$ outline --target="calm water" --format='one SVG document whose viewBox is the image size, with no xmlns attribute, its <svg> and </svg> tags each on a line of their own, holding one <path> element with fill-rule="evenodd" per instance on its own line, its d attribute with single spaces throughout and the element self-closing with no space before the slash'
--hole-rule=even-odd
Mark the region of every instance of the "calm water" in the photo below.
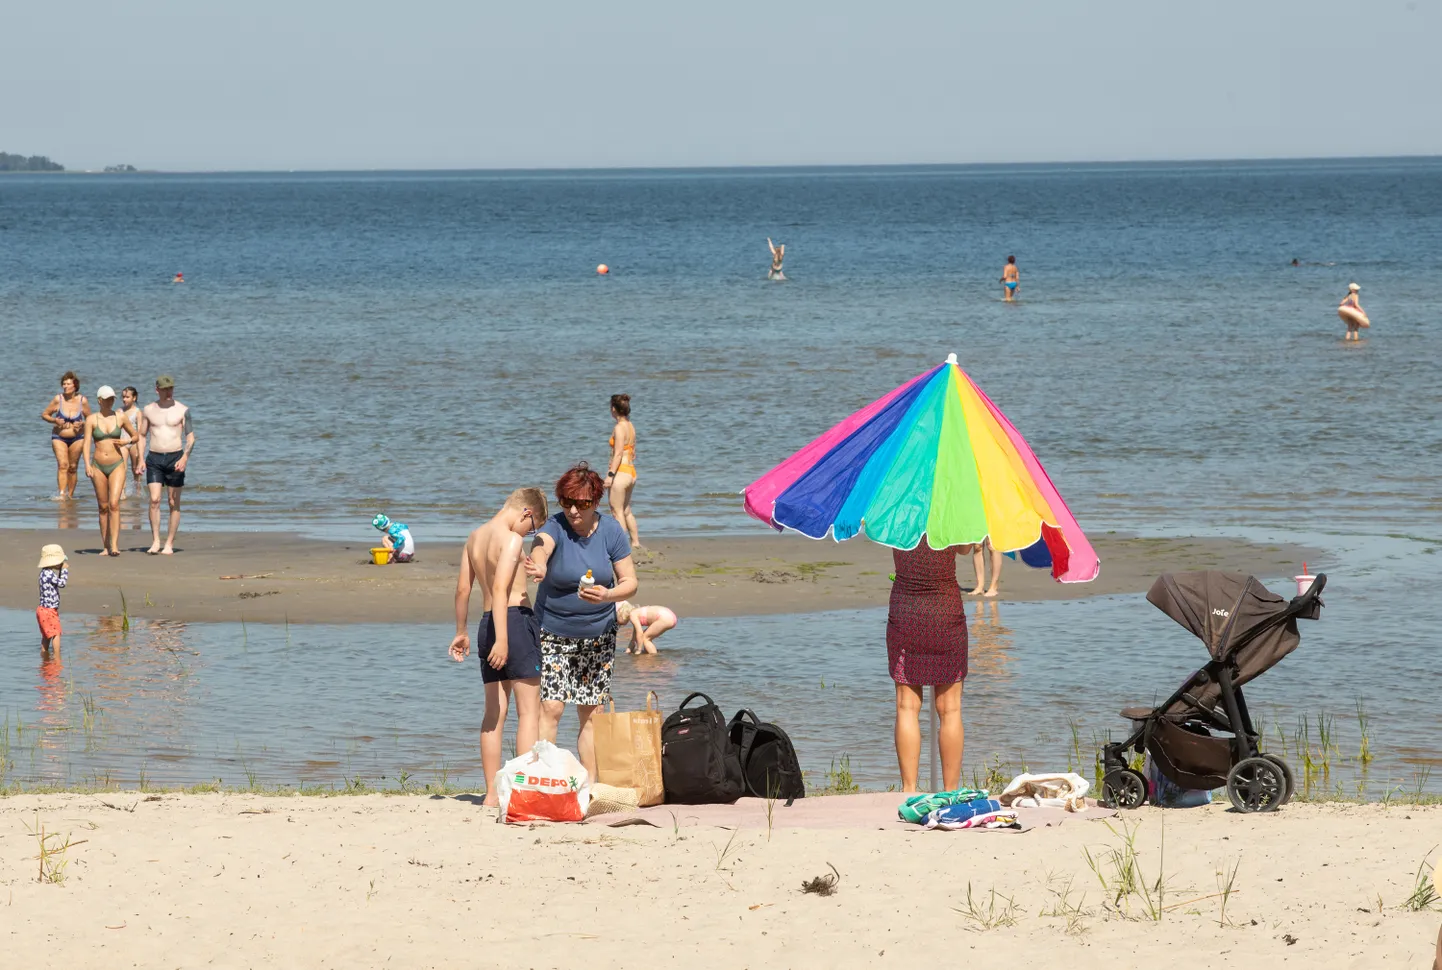
<svg viewBox="0 0 1442 970">
<path fill-rule="evenodd" d="M 1373 794 L 1424 769 L 1439 753 L 1436 551 L 1442 544 L 1442 380 L 1442 159 L 1271 164 L 647 173 L 0 178 L 0 329 L 12 378 L 12 407 L 0 410 L 0 509 L 9 525 L 94 524 L 88 508 L 56 510 L 46 427 L 35 418 L 67 367 L 81 372 L 88 395 L 99 383 L 147 385 L 169 371 L 198 418 L 186 528 L 287 528 L 362 539 L 377 508 L 410 521 L 421 543 L 462 532 L 516 484 L 550 481 L 574 459 L 606 460 L 607 395 L 630 392 L 640 438 L 637 504 L 644 532 L 674 534 L 751 530 L 734 492 L 818 432 L 953 351 L 1029 439 L 1085 528 L 1308 541 L 1329 549 L 1329 607 L 1297 653 L 1255 687 L 1254 703 L 1291 738 L 1299 712 L 1334 714 L 1342 754 L 1356 753 L 1358 698 L 1372 711 L 1375 761 L 1362 784 Z M 197 780 L 340 783 L 346 777 L 477 777 L 478 673 L 443 660 L 446 628 L 155 626 L 120 633 L 107 618 L 69 617 L 63 670 L 39 669 L 31 615 L 0 612 L 0 708 L 8 717 L 12 779 Z M 1004 604 L 974 620 L 975 658 L 967 688 L 968 768 L 992 757 L 1064 766 L 1074 719 L 1086 741 L 1118 727 L 1117 707 L 1163 694 L 1202 659 L 1199 644 L 1136 596 L 1062 604 Z M 893 781 L 881 611 L 685 621 L 658 660 L 620 660 L 617 699 L 633 703 L 654 686 L 672 707 L 691 688 L 786 722 L 813 773 L 845 755 L 864 784 Z M 1375 326 L 1361 346 L 1344 346 L 1334 306 L 1354 279 Z M 1022 269 L 1022 302 L 1003 305 L 995 281 L 1009 251 Z M 765 283 L 767 234 L 788 245 L 787 284 Z M 1354 766 L 1337 765 L 1330 784 L 1356 785 Z"/>
<path fill-rule="evenodd" d="M 449 626 L 291 626 L 143 623 L 123 633 L 118 618 L 69 618 L 62 665 L 40 666 L 32 614 L 0 610 L 0 708 L 8 719 L 10 780 L 24 783 L 93 781 L 178 783 L 217 778 L 231 785 L 262 784 L 396 784 L 402 770 L 422 784 L 447 772 L 451 781 L 478 784 L 481 776 L 476 744 L 483 692 L 475 659 L 460 667 L 444 657 Z M 1389 787 L 1442 789 L 1437 746 L 1442 714 L 1435 701 L 1442 659 L 1435 645 L 1435 610 L 1398 611 L 1386 602 L 1423 601 L 1434 587 L 1438 547 L 1395 538 L 1364 541 L 1303 535 L 1332 542 L 1350 564 L 1329 586 L 1323 620 L 1303 625 L 1302 648 L 1246 689 L 1256 717 L 1266 728 L 1269 746 L 1297 763 L 1298 717 L 1308 719 L 1309 744 L 1319 752 L 1318 716 L 1333 719 L 1336 741 L 1331 774 L 1314 782 L 1325 791 L 1378 796 Z M 1115 714 L 1122 706 L 1159 700 L 1206 658 L 1200 643 L 1137 595 L 1064 602 L 977 604 L 971 617 L 972 663 L 966 689 L 967 771 L 980 770 L 993 759 L 1051 769 L 1075 763 L 1070 724 L 1078 726 L 1085 774 L 1089 775 L 1094 741 L 1125 726 Z M 702 689 L 729 710 L 745 706 L 787 725 L 815 782 L 845 756 L 860 784 L 880 788 L 896 780 L 891 745 L 891 685 L 885 673 L 884 609 L 793 616 L 686 620 L 660 642 L 664 652 L 649 658 L 618 657 L 615 691 L 619 706 L 640 706 L 647 690 L 657 690 L 669 711 L 691 690 Z M 1370 713 L 1374 762 L 1360 772 L 1357 701 Z M 574 735 L 569 714 L 562 739 Z"/>
<path fill-rule="evenodd" d="M 11 407 L 0 409 L 0 509 L 14 525 L 52 523 L 53 462 L 39 413 L 66 368 L 80 372 L 87 395 L 100 384 L 149 386 L 159 371 L 177 375 L 180 399 L 195 407 L 200 450 L 191 468 L 190 525 L 353 530 L 381 506 L 427 535 L 458 532 L 517 483 L 551 481 L 575 458 L 605 461 L 609 393 L 630 392 L 640 439 L 638 504 L 644 529 L 664 533 L 748 528 L 729 496 L 818 431 L 953 352 L 1030 440 L 1085 526 L 1130 529 L 1347 524 L 1365 531 L 1411 531 L 1442 518 L 1435 473 L 1442 460 L 1442 385 L 1434 372 L 1442 337 L 1442 159 L 1221 165 L 627 173 L 82 177 L 0 179 L 0 330 L 11 372 Z M 1362 347 L 1343 346 L 1334 307 L 1354 278 L 1375 325 Z M 1020 305 L 1002 304 L 996 282 L 1006 253 L 1017 254 L 1023 277 Z M 786 242 L 789 284 L 766 283 L 766 236 Z"/>
</svg>

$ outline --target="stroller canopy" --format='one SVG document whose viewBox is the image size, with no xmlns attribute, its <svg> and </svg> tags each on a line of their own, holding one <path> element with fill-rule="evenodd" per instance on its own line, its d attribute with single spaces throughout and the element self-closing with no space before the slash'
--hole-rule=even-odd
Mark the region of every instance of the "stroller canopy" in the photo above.
<svg viewBox="0 0 1442 970">
<path fill-rule="evenodd" d="M 1236 682 L 1240 685 L 1268 670 L 1300 644 L 1292 602 L 1270 591 L 1255 577 L 1237 573 L 1206 571 L 1161 575 L 1152 586 L 1146 597 L 1150 602 L 1202 640 L 1214 660 L 1234 662 L 1239 672 Z"/>
</svg>

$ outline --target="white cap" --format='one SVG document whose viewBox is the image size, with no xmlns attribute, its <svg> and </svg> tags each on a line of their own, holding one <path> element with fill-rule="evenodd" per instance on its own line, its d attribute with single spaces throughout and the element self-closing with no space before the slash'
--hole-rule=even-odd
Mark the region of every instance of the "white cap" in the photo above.
<svg viewBox="0 0 1442 970">
<path fill-rule="evenodd" d="M 1360 291 L 1360 286 L 1354 282 L 1349 284 L 1349 291 Z"/>
<path fill-rule="evenodd" d="M 102 385 L 96 392 L 97 399 L 114 399 L 116 396 L 114 389 L 108 385 Z"/>
</svg>

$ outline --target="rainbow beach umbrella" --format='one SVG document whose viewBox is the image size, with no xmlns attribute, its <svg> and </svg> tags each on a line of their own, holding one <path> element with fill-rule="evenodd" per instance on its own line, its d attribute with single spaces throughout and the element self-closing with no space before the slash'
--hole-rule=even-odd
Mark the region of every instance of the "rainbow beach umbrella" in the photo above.
<svg viewBox="0 0 1442 970">
<path fill-rule="evenodd" d="M 775 528 L 792 530 L 818 540 L 830 535 L 839 542 L 861 533 L 877 543 L 904 550 L 916 547 L 924 537 L 936 549 L 990 539 L 994 549 L 1013 554 L 1032 567 L 1050 568 L 1054 579 L 1066 583 L 1091 581 L 1100 573 L 1097 556 L 1032 451 L 1013 425 L 960 367 L 954 353 L 943 364 L 915 378 L 841 422 L 748 486 L 744 493 L 746 512 Z"/>
</svg>

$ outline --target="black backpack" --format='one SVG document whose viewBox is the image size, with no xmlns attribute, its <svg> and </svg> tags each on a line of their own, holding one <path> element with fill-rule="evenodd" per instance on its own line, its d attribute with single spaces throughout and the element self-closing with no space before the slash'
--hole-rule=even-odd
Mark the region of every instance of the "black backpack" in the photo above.
<svg viewBox="0 0 1442 970">
<path fill-rule="evenodd" d="M 684 699 L 678 710 L 667 717 L 662 727 L 662 775 L 666 802 L 688 804 L 732 803 L 744 793 L 745 787 L 738 750 L 730 743 L 726 722 L 719 708 L 703 693 L 692 693 Z M 688 709 L 687 705 L 698 696 L 705 704 Z"/>
<path fill-rule="evenodd" d="M 797 755 L 791 740 L 784 730 L 775 724 L 762 722 L 751 709 L 743 709 L 731 720 L 728 731 L 731 743 L 738 749 L 747 793 L 753 796 L 770 799 L 785 799 L 788 807 L 797 798 L 805 797 L 805 787 Z"/>
</svg>

